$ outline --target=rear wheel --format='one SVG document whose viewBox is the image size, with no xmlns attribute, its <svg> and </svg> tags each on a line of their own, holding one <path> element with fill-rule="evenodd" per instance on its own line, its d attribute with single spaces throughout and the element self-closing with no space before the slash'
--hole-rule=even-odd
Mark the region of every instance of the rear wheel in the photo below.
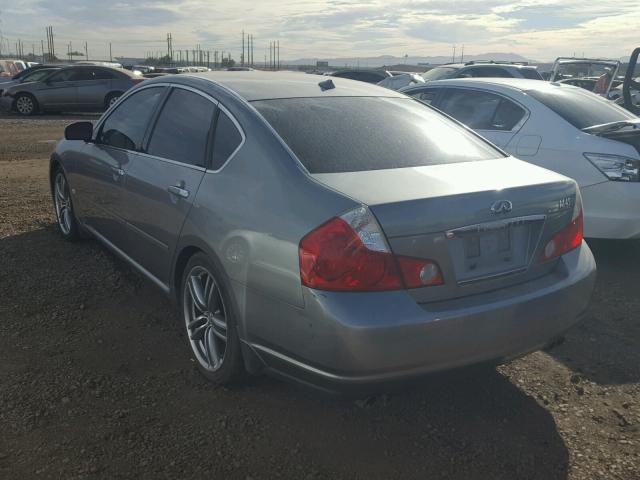
<svg viewBox="0 0 640 480">
<path fill-rule="evenodd" d="M 59 167 L 55 172 L 54 176 L 53 191 L 53 197 L 57 221 L 58 228 L 63 238 L 69 241 L 75 241 L 81 238 L 81 235 L 78 223 L 74 214 L 69 185 L 63 171 Z"/>
<path fill-rule="evenodd" d="M 105 108 L 108 109 L 118 101 L 122 94 L 121 92 L 111 92 L 105 99 Z"/>
<path fill-rule="evenodd" d="M 189 261 L 183 274 L 181 299 L 183 320 L 187 337 L 187 342 L 198 367 L 205 377 L 214 383 L 225 384 L 237 381 L 243 377 L 244 369 L 237 327 L 236 316 L 231 302 L 230 295 L 211 261 L 203 253 L 196 253 Z"/>
<path fill-rule="evenodd" d="M 17 112 L 22 115 L 27 116 L 34 115 L 37 111 L 37 103 L 34 97 L 28 94 L 22 93 L 17 96 L 14 103 L 14 107 Z"/>
</svg>

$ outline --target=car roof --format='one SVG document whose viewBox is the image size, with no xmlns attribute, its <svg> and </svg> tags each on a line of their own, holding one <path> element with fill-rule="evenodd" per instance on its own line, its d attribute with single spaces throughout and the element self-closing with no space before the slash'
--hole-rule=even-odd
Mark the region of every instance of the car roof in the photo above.
<svg viewBox="0 0 640 480">
<path fill-rule="evenodd" d="M 181 83 L 189 77 L 195 77 L 213 82 L 231 90 L 247 101 L 290 98 L 321 97 L 329 96 L 334 97 L 344 96 L 359 97 L 405 97 L 401 94 L 385 88 L 358 81 L 336 77 L 331 77 L 306 74 L 302 72 L 268 72 L 254 70 L 256 71 L 224 71 L 202 72 L 185 74 L 171 79 L 172 82 Z M 335 87 L 323 90 L 318 84 L 331 81 Z"/>
</svg>

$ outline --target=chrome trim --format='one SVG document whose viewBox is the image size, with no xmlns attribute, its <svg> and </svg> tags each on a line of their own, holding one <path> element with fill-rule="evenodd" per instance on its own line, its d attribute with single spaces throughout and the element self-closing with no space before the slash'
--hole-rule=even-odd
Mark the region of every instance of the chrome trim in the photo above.
<svg viewBox="0 0 640 480">
<path fill-rule="evenodd" d="M 463 286 L 475 283 L 481 281 L 492 280 L 508 276 L 526 272 L 528 270 L 529 264 L 510 270 L 502 272 L 487 275 L 470 279 L 458 281 L 457 283 L 459 286 Z"/>
<path fill-rule="evenodd" d="M 166 294 L 170 294 L 170 287 L 168 286 L 135 261 L 125 253 L 90 226 L 86 224 L 83 224 L 84 227 L 107 247 L 136 269 L 143 275 L 163 290 Z"/>
<path fill-rule="evenodd" d="M 159 157 L 148 153 L 136 151 L 128 151 L 132 154 L 156 160 L 175 165 L 188 168 L 199 171 L 203 172 L 207 171 L 205 167 L 198 166 L 169 159 L 163 157 Z"/>
<path fill-rule="evenodd" d="M 512 226 L 522 225 L 527 223 L 531 223 L 546 220 L 546 215 L 539 214 L 537 215 L 523 216 L 499 220 L 466 226 L 446 231 L 445 235 L 447 239 L 452 239 L 458 236 L 469 234 L 476 234 L 489 231 L 503 229 Z"/>
</svg>

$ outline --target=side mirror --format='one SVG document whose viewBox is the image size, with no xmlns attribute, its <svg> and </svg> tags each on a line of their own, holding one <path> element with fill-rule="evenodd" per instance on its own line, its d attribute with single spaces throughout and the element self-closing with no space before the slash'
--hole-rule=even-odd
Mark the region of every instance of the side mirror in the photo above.
<svg viewBox="0 0 640 480">
<path fill-rule="evenodd" d="M 89 143 L 92 139 L 93 131 L 93 123 L 86 121 L 83 122 L 78 122 L 68 125 L 65 129 L 65 139 L 70 140 L 81 140 Z"/>
</svg>

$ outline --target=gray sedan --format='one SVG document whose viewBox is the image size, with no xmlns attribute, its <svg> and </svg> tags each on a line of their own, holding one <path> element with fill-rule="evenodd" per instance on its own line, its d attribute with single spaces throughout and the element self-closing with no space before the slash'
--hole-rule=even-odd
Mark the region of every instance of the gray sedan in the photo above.
<svg viewBox="0 0 640 480">
<path fill-rule="evenodd" d="M 41 111 L 103 111 L 113 104 L 123 93 L 136 84 L 144 80 L 142 76 L 136 76 L 126 70 L 106 67 L 85 65 L 79 65 L 50 70 L 45 75 L 35 80 L 13 84 L 3 88 L 0 98 L 0 109 L 7 111 L 13 110 L 22 115 L 32 115 Z"/>
<path fill-rule="evenodd" d="M 165 77 L 148 81 L 124 95 L 94 126 L 86 121 L 70 125 L 52 157 L 50 167 L 51 188 L 60 231 L 66 240 L 94 236 L 177 302 L 187 343 L 201 372 L 212 381 L 222 383 L 263 370 L 331 390 L 395 380 L 484 361 L 503 361 L 546 346 L 576 322 L 587 306 L 595 280 L 595 262 L 582 237 L 582 204 L 575 181 L 505 155 L 487 142 L 436 111 L 402 94 L 360 82 L 336 78 L 324 80 L 306 74 L 254 72 L 216 72 Z"/>
</svg>

